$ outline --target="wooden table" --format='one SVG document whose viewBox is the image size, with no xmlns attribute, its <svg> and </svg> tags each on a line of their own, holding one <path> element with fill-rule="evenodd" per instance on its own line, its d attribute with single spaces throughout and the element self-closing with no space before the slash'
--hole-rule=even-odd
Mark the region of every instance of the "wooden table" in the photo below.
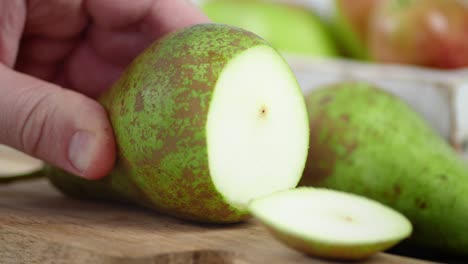
<svg viewBox="0 0 468 264">
<path fill-rule="evenodd" d="M 106 203 L 82 201 L 64 197 L 44 180 L 35 180 L 31 182 L 0 186 L 0 264 L 35 263 L 69 263 L 127 263 L 131 264 L 162 263 L 238 263 L 338 263 L 305 256 L 284 246 L 273 238 L 263 227 L 254 221 L 235 225 L 221 226 L 199 225 L 164 216 L 144 209 Z M 419 260 L 382 253 L 361 263 L 403 264 L 429 263 Z"/>
</svg>

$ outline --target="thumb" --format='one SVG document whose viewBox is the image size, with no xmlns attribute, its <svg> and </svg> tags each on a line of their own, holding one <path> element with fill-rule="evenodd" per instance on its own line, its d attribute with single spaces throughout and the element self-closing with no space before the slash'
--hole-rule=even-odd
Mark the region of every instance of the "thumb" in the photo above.
<svg viewBox="0 0 468 264">
<path fill-rule="evenodd" d="M 99 179 L 108 173 L 114 165 L 115 157 L 115 144 L 110 123 L 103 107 L 95 101 L 83 95 L 14 71 L 1 64 L 0 66 L 0 143 L 8 145 L 79 176 L 90 179 Z"/>
</svg>

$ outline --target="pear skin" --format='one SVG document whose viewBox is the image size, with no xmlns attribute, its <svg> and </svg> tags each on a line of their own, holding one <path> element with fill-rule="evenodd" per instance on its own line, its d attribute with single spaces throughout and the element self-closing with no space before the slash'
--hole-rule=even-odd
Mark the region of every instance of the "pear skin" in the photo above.
<svg viewBox="0 0 468 264">
<path fill-rule="evenodd" d="M 296 186 L 301 176 L 307 156 L 308 136 L 307 113 L 303 96 L 292 72 L 278 52 L 262 39 L 251 32 L 230 26 L 217 24 L 201 24 L 175 32 L 152 44 L 131 63 L 121 77 L 100 99 L 110 118 L 117 144 L 117 159 L 115 169 L 102 180 L 90 181 L 78 178 L 56 168 L 49 168 L 49 178 L 54 185 L 67 194 L 81 198 L 127 201 L 151 208 L 181 218 L 200 222 L 219 223 L 230 223 L 242 221 L 249 217 L 248 209 L 239 202 L 228 199 L 221 187 L 237 195 L 235 190 L 251 191 L 243 195 L 249 199 L 261 194 Z M 211 144 L 209 132 L 215 121 L 223 132 L 222 126 L 229 126 L 230 120 L 219 114 L 210 125 L 210 110 L 222 91 L 222 87 L 217 87 L 218 82 L 226 81 L 228 74 L 232 80 L 226 84 L 240 102 L 232 105 L 229 113 L 236 114 L 239 107 L 253 107 L 253 111 L 245 112 L 245 116 L 254 124 L 262 122 L 263 130 L 258 133 L 273 134 L 269 121 L 275 114 L 268 111 L 269 102 L 276 102 L 276 112 L 284 113 L 293 108 L 300 140 L 287 146 L 297 145 L 299 159 L 289 159 L 296 171 L 275 177 L 278 184 L 266 187 L 259 191 L 248 180 L 236 181 L 244 174 L 218 175 L 215 182 L 210 148 L 214 148 L 215 143 Z M 279 82 L 285 85 L 276 87 L 285 97 L 268 97 L 267 90 L 256 84 L 264 81 L 251 74 L 226 73 L 227 65 L 240 72 L 249 62 L 266 64 L 280 70 Z M 248 103 L 241 99 L 249 94 L 237 91 L 240 85 L 251 85 L 250 96 L 257 95 L 259 100 Z M 268 182 L 266 170 L 260 167 L 257 182 Z M 227 158 L 218 163 L 233 163 L 228 151 Z M 288 143 L 289 137 L 274 134 L 276 138 L 281 136 Z M 261 147 L 252 147 L 249 152 L 261 149 Z M 226 183 L 218 184 L 222 179 L 229 178 Z M 286 107 L 284 98 L 290 98 Z M 242 82 L 248 75 L 251 80 Z M 246 118 L 239 117 L 240 123 Z"/>
<path fill-rule="evenodd" d="M 300 185 L 325 187 L 366 196 L 389 206 L 404 214 L 412 222 L 414 229 L 410 242 L 426 247 L 454 254 L 468 256 L 468 232 L 465 225 L 468 220 L 468 169 L 465 163 L 451 147 L 412 109 L 405 103 L 396 97 L 369 84 L 356 82 L 346 82 L 320 88 L 309 93 L 306 97 L 311 131 L 310 136 L 310 148 L 306 168 Z"/>
</svg>

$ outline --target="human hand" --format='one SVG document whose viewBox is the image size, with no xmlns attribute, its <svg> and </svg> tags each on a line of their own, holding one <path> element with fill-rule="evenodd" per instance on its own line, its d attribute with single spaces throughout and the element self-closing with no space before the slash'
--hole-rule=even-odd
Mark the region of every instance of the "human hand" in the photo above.
<svg viewBox="0 0 468 264">
<path fill-rule="evenodd" d="M 0 143 L 8 145 L 82 177 L 90 179 L 99 179 L 110 171 L 115 161 L 115 144 L 111 127 L 105 111 L 95 99 L 116 80 L 131 60 L 153 41 L 167 33 L 192 24 L 208 22 L 207 18 L 186 0 L 19 0 L 1 0 L 0 8 Z"/>
</svg>

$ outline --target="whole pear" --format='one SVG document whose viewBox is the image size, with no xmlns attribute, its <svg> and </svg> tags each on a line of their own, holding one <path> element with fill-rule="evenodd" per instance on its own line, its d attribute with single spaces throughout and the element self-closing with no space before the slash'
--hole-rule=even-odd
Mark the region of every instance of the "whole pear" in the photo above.
<svg viewBox="0 0 468 264">
<path fill-rule="evenodd" d="M 465 226 L 468 219 L 468 167 L 453 149 L 412 109 L 397 97 L 366 83 L 356 82 L 344 82 L 315 89 L 306 96 L 311 131 L 310 136 L 310 149 L 305 171 L 299 185 L 325 187 L 366 196 L 389 206 L 399 211 L 409 218 L 414 227 L 411 243 L 455 254 L 468 256 L 468 231 Z"/>
<path fill-rule="evenodd" d="M 328 29 L 318 16 L 312 11 L 302 7 L 290 4 L 264 0 L 212 0 L 202 2 L 201 7 L 210 19 L 218 23 L 222 23 L 237 26 L 253 32 L 265 39 L 274 47 L 285 54 L 306 55 L 317 57 L 338 57 L 339 53 Z"/>
<path fill-rule="evenodd" d="M 340 48 L 344 54 L 350 57 L 361 60 L 369 60 L 370 56 L 367 42 L 369 21 L 377 5 L 381 0 L 333 0 L 333 8 L 334 12 L 329 20 L 332 31 L 339 44 Z"/>
</svg>

